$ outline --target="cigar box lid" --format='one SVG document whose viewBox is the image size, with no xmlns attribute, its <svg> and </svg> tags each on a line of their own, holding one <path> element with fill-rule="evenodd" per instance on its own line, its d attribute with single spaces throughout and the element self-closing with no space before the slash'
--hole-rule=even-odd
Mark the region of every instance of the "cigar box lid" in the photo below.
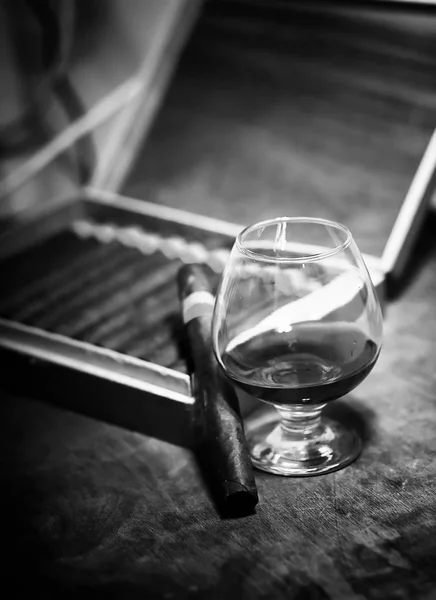
<svg viewBox="0 0 436 600">
<path fill-rule="evenodd" d="M 413 250 L 418 238 L 431 203 L 434 205 L 434 192 L 436 184 L 436 131 L 434 131 L 422 156 L 388 238 L 381 259 L 382 267 L 386 277 L 395 282 L 402 278 L 413 254 Z"/>
</svg>

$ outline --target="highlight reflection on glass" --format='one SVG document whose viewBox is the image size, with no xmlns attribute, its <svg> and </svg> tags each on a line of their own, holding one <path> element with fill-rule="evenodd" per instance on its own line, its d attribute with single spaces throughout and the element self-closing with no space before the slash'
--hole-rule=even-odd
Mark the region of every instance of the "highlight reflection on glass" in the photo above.
<svg viewBox="0 0 436 600">
<path fill-rule="evenodd" d="M 238 236 L 223 274 L 217 297 L 213 321 L 213 340 L 216 356 L 223 369 L 237 387 L 265 402 L 275 406 L 274 417 L 247 432 L 247 440 L 254 465 L 263 470 L 284 475 L 310 475 L 328 472 L 344 466 L 356 458 L 361 450 L 361 442 L 356 432 L 322 416 L 322 409 L 326 404 L 348 393 L 366 378 L 377 360 L 381 346 L 382 318 L 379 302 L 361 255 L 348 229 L 341 224 L 320 219 L 298 218 L 279 218 L 252 225 Z"/>
</svg>

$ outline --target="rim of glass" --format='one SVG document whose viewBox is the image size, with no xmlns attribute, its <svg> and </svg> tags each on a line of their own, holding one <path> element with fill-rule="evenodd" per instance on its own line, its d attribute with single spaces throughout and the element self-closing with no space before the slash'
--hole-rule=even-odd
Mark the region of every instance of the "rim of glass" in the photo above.
<svg viewBox="0 0 436 600">
<path fill-rule="evenodd" d="M 266 262 L 277 263 L 297 263 L 321 260 L 335 255 L 349 246 L 353 238 L 349 228 L 338 222 L 327 219 L 310 217 L 285 217 L 287 216 L 267 219 L 250 225 L 241 230 L 236 238 L 236 245 L 239 251 L 249 257 Z M 321 251 L 295 257 L 273 257 L 247 248 L 242 240 L 243 236 L 252 231 L 278 222 L 303 223 L 309 223 L 327 226 L 342 231 L 346 236 L 344 241 L 332 248 Z M 314 244 L 298 242 L 289 242 L 307 248 L 309 247 L 320 248 Z"/>
</svg>

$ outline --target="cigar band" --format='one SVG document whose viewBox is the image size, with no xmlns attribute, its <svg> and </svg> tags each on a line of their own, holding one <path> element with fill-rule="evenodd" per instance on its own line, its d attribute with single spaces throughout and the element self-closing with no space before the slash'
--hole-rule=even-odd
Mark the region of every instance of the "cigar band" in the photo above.
<svg viewBox="0 0 436 600">
<path fill-rule="evenodd" d="M 198 291 L 192 293 L 185 298 L 182 305 L 183 319 L 184 323 L 186 324 L 193 319 L 202 316 L 212 315 L 215 303 L 215 298 L 210 292 L 204 291 Z"/>
</svg>

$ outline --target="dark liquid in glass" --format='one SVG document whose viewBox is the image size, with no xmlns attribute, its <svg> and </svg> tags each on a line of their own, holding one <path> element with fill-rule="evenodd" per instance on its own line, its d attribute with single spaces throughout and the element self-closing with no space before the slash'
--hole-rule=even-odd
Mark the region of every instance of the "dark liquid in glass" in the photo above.
<svg viewBox="0 0 436 600">
<path fill-rule="evenodd" d="M 336 399 L 348 393 L 363 381 L 375 364 L 378 353 L 378 347 L 364 332 L 355 325 L 345 322 L 324 323 L 320 322 L 306 322 L 293 325 L 289 332 L 268 331 L 260 334 L 238 345 L 223 353 L 222 361 L 227 373 L 238 387 L 250 394 L 264 401 L 279 405 L 322 403 Z"/>
</svg>

